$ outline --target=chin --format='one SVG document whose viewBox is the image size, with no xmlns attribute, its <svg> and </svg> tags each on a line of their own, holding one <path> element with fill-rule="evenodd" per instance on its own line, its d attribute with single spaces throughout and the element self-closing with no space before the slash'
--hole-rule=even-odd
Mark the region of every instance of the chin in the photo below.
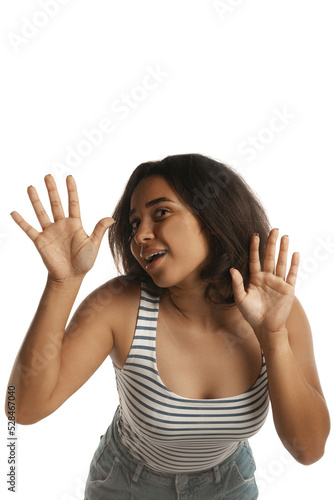
<svg viewBox="0 0 334 500">
<path fill-rule="evenodd" d="M 151 278 L 155 285 L 161 288 L 168 288 L 174 286 L 175 286 L 181 281 L 177 279 L 167 275 L 169 274 L 167 273 L 160 273 L 156 272 L 154 273 L 147 273 Z"/>
<path fill-rule="evenodd" d="M 159 277 L 153 277 L 151 276 L 152 281 L 156 284 L 155 285 L 159 287 L 160 288 L 168 288 L 175 285 L 175 283 L 165 278 Z"/>
<path fill-rule="evenodd" d="M 150 276 L 153 281 L 158 287 L 162 288 L 181 287 L 187 288 L 191 288 L 195 285 L 194 284 L 191 280 L 191 283 L 187 283 L 187 280 L 182 277 L 175 277 L 163 275 L 163 274 L 160 275 L 159 276 L 157 272 L 155 275 L 150 274 Z"/>
</svg>

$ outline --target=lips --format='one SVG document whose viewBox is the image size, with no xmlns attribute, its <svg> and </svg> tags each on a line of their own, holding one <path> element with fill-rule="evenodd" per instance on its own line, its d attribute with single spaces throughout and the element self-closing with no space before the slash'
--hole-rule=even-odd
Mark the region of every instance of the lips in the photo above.
<svg viewBox="0 0 334 500">
<path fill-rule="evenodd" d="M 142 260 L 144 260 L 143 266 L 146 270 L 153 269 L 162 261 L 168 251 L 164 248 L 151 247 L 149 248 L 141 249 L 140 256 Z"/>
<path fill-rule="evenodd" d="M 140 253 L 140 257 L 144 258 L 146 260 L 150 260 L 151 258 L 154 254 L 158 254 L 162 252 L 166 252 L 168 250 L 161 248 L 155 248 L 151 247 L 153 248 L 148 248 L 143 251 Z"/>
<path fill-rule="evenodd" d="M 167 251 L 163 250 L 165 251 L 161 251 L 149 254 L 144 260 L 148 263 L 144 266 L 146 270 L 152 270 L 156 268 L 166 256 Z"/>
<path fill-rule="evenodd" d="M 148 255 L 145 258 L 146 261 L 151 262 L 155 259 L 162 255 L 165 255 L 166 251 L 167 250 L 160 250 L 162 251 L 155 252 Z"/>
</svg>

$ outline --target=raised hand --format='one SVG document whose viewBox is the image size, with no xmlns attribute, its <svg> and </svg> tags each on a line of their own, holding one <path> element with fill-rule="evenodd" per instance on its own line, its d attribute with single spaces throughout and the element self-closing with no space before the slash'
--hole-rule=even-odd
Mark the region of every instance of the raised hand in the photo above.
<svg viewBox="0 0 334 500">
<path fill-rule="evenodd" d="M 105 231 L 114 223 L 114 219 L 107 217 L 102 219 L 97 223 L 91 236 L 87 235 L 82 226 L 77 188 L 73 176 L 68 176 L 66 180 L 68 196 L 69 217 L 66 219 L 55 181 L 50 173 L 44 177 L 49 197 L 54 222 L 51 222 L 38 196 L 36 189 L 32 186 L 28 186 L 28 194 L 43 232 L 39 232 L 33 227 L 27 223 L 19 213 L 15 211 L 11 213 L 13 219 L 34 243 L 48 270 L 48 277 L 55 281 L 64 281 L 71 278 L 85 275 L 93 267 Z"/>
<path fill-rule="evenodd" d="M 231 269 L 232 283 L 236 303 L 241 313 L 253 328 L 261 344 L 266 342 L 265 335 L 270 334 L 284 330 L 286 322 L 290 312 L 294 298 L 295 286 L 300 258 L 297 252 L 292 255 L 290 268 L 286 278 L 287 258 L 289 240 L 288 236 L 282 236 L 279 253 L 275 271 L 275 252 L 279 229 L 273 229 L 270 233 L 266 248 L 262 271 L 259 256 L 259 235 L 253 235 L 250 247 L 250 256 L 249 260 L 250 278 L 248 289 L 245 291 L 242 277 L 239 271 L 235 269 Z"/>
</svg>

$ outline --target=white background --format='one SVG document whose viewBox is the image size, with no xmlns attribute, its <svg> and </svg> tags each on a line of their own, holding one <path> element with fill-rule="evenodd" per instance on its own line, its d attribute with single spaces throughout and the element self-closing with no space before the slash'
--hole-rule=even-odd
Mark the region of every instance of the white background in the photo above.
<svg viewBox="0 0 334 500">
<path fill-rule="evenodd" d="M 27 185 L 34 185 L 50 215 L 50 207 L 43 178 L 48 173 L 55 175 L 64 206 L 67 211 L 66 174 L 73 174 L 77 182 L 84 228 L 90 235 L 98 219 L 111 215 L 130 174 L 139 163 L 171 154 L 194 152 L 210 155 L 235 166 L 259 195 L 269 215 L 272 227 L 280 227 L 280 234 L 290 234 L 290 250 L 302 253 L 297 293 L 311 322 L 319 374 L 330 411 L 333 407 L 332 373 L 334 230 L 332 221 L 333 115 L 332 29 L 333 9 L 331 0 L 311 1 L 226 0 L 216 3 L 212 0 L 129 0 L 125 2 L 101 0 L 72 0 L 52 1 L 18 0 L 1 2 L 1 209 L 0 232 L 1 275 L 1 393 L 5 399 L 7 382 L 14 359 L 35 312 L 46 281 L 46 269 L 33 244 L 9 216 L 15 209 L 36 228 L 40 228 L 26 192 Z M 17 499 L 52 500 L 81 500 L 90 461 L 100 438 L 110 423 L 118 401 L 112 365 L 109 358 L 87 383 L 52 415 L 32 426 L 18 426 L 17 459 Z M 257 479 L 263 500 L 329 498 L 332 491 L 333 437 L 329 437 L 325 455 L 319 462 L 307 467 L 298 464 L 285 451 L 275 431 L 270 414 L 264 427 L 251 441 L 257 464 Z M 72 312 L 92 290 L 116 275 L 105 235 L 96 263 L 84 280 Z M 66 166 L 66 155 L 83 144 L 84 132 L 93 130 L 106 118 L 114 123 L 113 131 L 102 135 L 101 142 L 77 156 L 76 165 L 60 171 L 59 164 Z M 7 420 L 3 411 L 0 417 L 1 498 L 14 498 L 6 489 L 7 457 Z M 163 75 L 155 81 L 145 76 L 153 69 Z M 130 95 L 131 103 L 119 111 L 119 102 Z M 148 90 L 142 86 L 143 81 L 155 87 Z M 273 117 L 284 114 L 283 122 Z M 249 144 L 256 138 L 257 148 Z"/>
</svg>

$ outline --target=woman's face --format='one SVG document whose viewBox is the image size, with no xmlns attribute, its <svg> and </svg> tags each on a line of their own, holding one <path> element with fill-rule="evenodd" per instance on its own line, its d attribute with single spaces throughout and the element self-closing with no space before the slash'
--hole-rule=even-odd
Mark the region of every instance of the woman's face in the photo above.
<svg viewBox="0 0 334 500">
<path fill-rule="evenodd" d="M 200 222 L 178 196 L 175 191 L 163 177 L 155 175 L 142 180 L 136 187 L 131 197 L 129 221 L 133 229 L 133 237 L 131 241 L 131 251 L 136 259 L 159 287 L 165 288 L 177 285 L 183 287 L 194 286 L 199 280 L 199 274 L 209 253 L 209 246 L 205 232 Z M 152 255 L 157 252 L 161 253 L 150 262 Z"/>
</svg>

